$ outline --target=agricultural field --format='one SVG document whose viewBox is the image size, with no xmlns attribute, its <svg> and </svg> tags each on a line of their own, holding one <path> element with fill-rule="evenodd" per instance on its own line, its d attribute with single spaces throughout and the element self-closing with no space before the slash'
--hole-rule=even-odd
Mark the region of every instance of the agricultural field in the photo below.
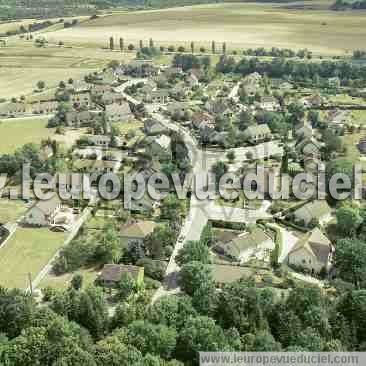
<svg viewBox="0 0 366 366">
<path fill-rule="evenodd" d="M 68 80 L 69 78 L 78 79 L 83 78 L 85 75 L 101 69 L 110 61 L 116 59 L 121 59 L 121 54 L 90 47 L 83 48 L 61 47 L 51 45 L 45 48 L 35 48 L 31 42 L 19 40 L 12 40 L 7 47 L 0 48 L 0 98 L 5 98 L 18 97 L 22 95 L 38 96 L 34 92 L 36 88 L 36 83 L 40 80 L 45 81 L 47 89 L 56 87 L 61 80 Z M 124 54 L 123 59 L 127 60 L 134 57 L 134 53 Z"/>
<path fill-rule="evenodd" d="M 27 143 L 39 143 L 43 139 L 45 139 L 54 135 L 54 129 L 47 128 L 48 118 L 43 117 L 29 117 L 31 118 L 8 119 L 4 120 L 0 120 L 0 134 L 2 137 L 2 141 L 0 145 L 0 155 L 13 153 L 16 149 Z"/>
<path fill-rule="evenodd" d="M 28 284 L 28 273 L 31 273 L 33 278 L 38 274 L 62 245 L 65 237 L 64 233 L 55 233 L 45 228 L 18 228 L 13 236 L 0 251 L 0 286 L 26 288 Z"/>
<path fill-rule="evenodd" d="M 330 54 L 348 52 L 356 48 L 363 48 L 366 34 L 365 22 L 366 14 L 362 12 L 339 12 L 327 10 L 328 2 L 312 2 L 306 1 L 289 4 L 277 3 L 266 4 L 238 3 L 215 4 L 113 14 L 98 19 L 85 21 L 78 26 L 53 32 L 43 33 L 49 41 L 56 42 L 60 40 L 77 44 L 107 45 L 109 36 L 123 37 L 126 43 L 132 42 L 136 45 L 140 39 L 147 41 L 152 37 L 157 45 L 162 44 L 188 45 L 190 41 L 196 41 L 197 45 L 209 46 L 212 39 L 218 43 L 227 42 L 229 48 L 234 49 L 242 47 L 285 47 L 297 49 L 306 47 L 317 53 Z"/>
</svg>

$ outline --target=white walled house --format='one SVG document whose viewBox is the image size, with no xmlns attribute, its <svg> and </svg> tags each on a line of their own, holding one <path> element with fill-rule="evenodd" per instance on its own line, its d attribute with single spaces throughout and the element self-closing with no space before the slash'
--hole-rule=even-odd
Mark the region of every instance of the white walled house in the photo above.
<svg viewBox="0 0 366 366">
<path fill-rule="evenodd" d="M 29 209 L 25 215 L 24 219 L 24 223 L 28 225 L 33 226 L 45 227 L 54 224 L 54 220 L 57 214 L 60 210 L 62 206 L 62 202 L 56 193 L 52 198 L 46 201 L 39 201 Z"/>
<path fill-rule="evenodd" d="M 307 226 L 314 220 L 322 224 L 328 222 L 331 218 L 331 210 L 328 204 L 325 200 L 316 200 L 305 204 L 294 212 L 294 218 L 296 222 L 303 224 Z"/>
<path fill-rule="evenodd" d="M 323 234 L 319 228 L 316 228 L 309 233 L 295 245 L 288 255 L 288 264 L 298 267 L 306 269 L 313 274 L 318 273 L 324 270 L 328 272 L 331 267 L 334 249 L 328 238 Z"/>
</svg>

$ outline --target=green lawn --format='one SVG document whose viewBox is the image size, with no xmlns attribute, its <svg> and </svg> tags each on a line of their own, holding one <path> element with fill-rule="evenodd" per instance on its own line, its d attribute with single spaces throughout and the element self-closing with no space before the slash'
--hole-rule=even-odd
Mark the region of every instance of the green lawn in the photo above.
<svg viewBox="0 0 366 366">
<path fill-rule="evenodd" d="M 8 119 L 0 121 L 0 136 L 2 137 L 2 141 L 0 145 L 0 155 L 12 153 L 18 148 L 27 143 L 40 143 L 42 140 L 54 135 L 54 129 L 47 129 L 47 123 L 48 119 L 44 117 L 34 118 Z"/>
<path fill-rule="evenodd" d="M 252 200 L 248 200 L 245 196 L 244 192 L 240 190 L 238 199 L 234 200 L 227 200 L 221 197 L 216 200 L 216 203 L 221 206 L 225 206 L 244 209 L 245 208 L 258 209 L 260 208 L 262 204 L 262 200 L 256 200 L 258 199 Z"/>
<path fill-rule="evenodd" d="M 366 125 L 366 110 L 354 110 L 356 111 L 352 111 L 352 123 L 358 125 Z"/>
<path fill-rule="evenodd" d="M 0 223 L 14 222 L 18 219 L 26 212 L 27 208 L 24 202 L 19 200 L 13 200 L 1 199 L 0 202 Z"/>
<path fill-rule="evenodd" d="M 101 229 L 107 224 L 116 222 L 116 220 L 110 217 L 106 216 L 101 216 L 97 215 L 99 216 L 91 216 L 87 221 L 85 224 L 85 227 L 90 230 L 97 230 Z M 114 213 L 115 212 L 111 211 L 107 213 L 109 215 Z M 98 212 L 99 214 L 101 210 L 98 210 Z"/>
<path fill-rule="evenodd" d="M 13 237 L 8 241 L 4 247 L 0 249 L 0 285 L 7 287 L 13 287 L 26 288 L 28 284 L 28 273 L 31 273 L 33 279 L 38 274 L 62 245 L 66 235 L 62 233 L 55 233 L 46 228 L 18 228 Z"/>
<path fill-rule="evenodd" d="M 42 281 L 39 287 L 43 289 L 43 288 L 50 287 L 56 289 L 66 289 L 69 287 L 72 277 L 76 274 L 81 274 L 83 277 L 83 288 L 93 284 L 98 275 L 98 269 L 93 268 L 81 269 L 73 273 L 68 273 L 58 276 L 51 273 L 46 276 Z"/>
<path fill-rule="evenodd" d="M 356 133 L 354 134 L 346 135 L 342 138 L 343 142 L 346 147 L 346 157 L 352 161 L 354 163 L 359 163 L 360 157 L 360 153 L 358 147 L 357 149 L 357 145 L 361 136 L 360 134 Z"/>
<path fill-rule="evenodd" d="M 365 104 L 365 100 L 364 98 L 354 97 L 351 96 L 346 94 L 339 94 L 329 98 L 329 100 L 331 103 L 335 103 L 341 105 L 341 104 L 352 105 L 363 105 Z"/>
</svg>

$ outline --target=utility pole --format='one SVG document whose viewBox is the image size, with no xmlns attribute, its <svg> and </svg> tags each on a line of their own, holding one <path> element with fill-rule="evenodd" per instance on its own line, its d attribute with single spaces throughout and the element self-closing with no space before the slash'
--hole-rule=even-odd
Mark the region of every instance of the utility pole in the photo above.
<svg viewBox="0 0 366 366">
<path fill-rule="evenodd" d="M 31 295 L 33 295 L 33 289 L 32 280 L 32 276 L 30 272 L 28 274 L 29 287 Z"/>
</svg>

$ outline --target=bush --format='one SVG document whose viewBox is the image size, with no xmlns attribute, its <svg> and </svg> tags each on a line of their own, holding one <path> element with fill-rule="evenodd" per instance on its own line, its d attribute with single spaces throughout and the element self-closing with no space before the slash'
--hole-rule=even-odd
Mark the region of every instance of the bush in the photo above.
<svg viewBox="0 0 366 366">
<path fill-rule="evenodd" d="M 155 280 L 159 281 L 163 280 L 165 272 L 166 267 L 166 263 L 162 261 L 154 260 L 146 258 L 145 258 L 138 261 L 136 265 L 144 267 L 144 271 L 145 275 Z"/>
<path fill-rule="evenodd" d="M 43 297 L 43 301 L 45 302 L 49 302 L 53 298 L 57 291 L 49 286 L 48 286 L 43 289 L 42 288 Z"/>
<path fill-rule="evenodd" d="M 158 281 L 148 277 L 145 277 L 144 281 L 145 285 L 145 288 L 148 290 L 155 290 L 159 288 L 161 284 L 162 283 Z"/>
</svg>

